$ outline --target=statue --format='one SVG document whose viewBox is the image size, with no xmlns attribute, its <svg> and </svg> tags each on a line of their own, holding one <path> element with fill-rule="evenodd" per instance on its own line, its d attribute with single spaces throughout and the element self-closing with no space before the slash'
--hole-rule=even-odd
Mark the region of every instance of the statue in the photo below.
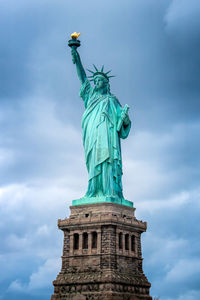
<svg viewBox="0 0 200 300">
<path fill-rule="evenodd" d="M 132 202 L 125 200 L 123 196 L 121 179 L 122 175 L 122 168 L 121 147 L 120 140 L 127 138 L 130 130 L 131 124 L 128 114 L 128 107 L 126 104 L 123 110 L 118 100 L 110 91 L 109 79 L 115 76 L 109 76 L 110 71 L 104 73 L 104 66 L 99 71 L 95 65 L 95 71 L 87 70 L 93 74 L 87 77 L 84 69 L 77 49 L 80 45 L 80 41 L 76 39 L 80 36 L 75 32 L 68 44 L 71 48 L 72 60 L 76 67 L 78 77 L 81 83 L 80 96 L 84 100 L 85 111 L 82 118 L 83 142 L 85 153 L 86 164 L 89 176 L 87 193 L 83 198 L 73 201 L 73 205 L 87 204 L 103 202 L 112 202 L 132 206 Z M 93 88 L 90 81 L 95 83 Z"/>
</svg>

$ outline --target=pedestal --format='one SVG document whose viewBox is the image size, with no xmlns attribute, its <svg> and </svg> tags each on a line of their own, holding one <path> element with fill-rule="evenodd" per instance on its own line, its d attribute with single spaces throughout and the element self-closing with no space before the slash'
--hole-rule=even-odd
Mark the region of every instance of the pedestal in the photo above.
<svg viewBox="0 0 200 300">
<path fill-rule="evenodd" d="M 58 226 L 64 233 L 64 241 L 62 261 L 62 268 L 56 279 L 53 283 L 54 287 L 54 293 L 50 300 L 66 300 L 64 299 L 81 300 L 103 299 L 114 300 L 150 300 L 152 299 L 149 295 L 150 284 L 144 274 L 142 267 L 141 233 L 146 231 L 146 223 L 136 219 L 134 215 L 135 208 L 111 203 L 101 203 L 97 204 L 70 206 L 71 214 L 69 218 L 62 220 L 58 220 Z"/>
</svg>

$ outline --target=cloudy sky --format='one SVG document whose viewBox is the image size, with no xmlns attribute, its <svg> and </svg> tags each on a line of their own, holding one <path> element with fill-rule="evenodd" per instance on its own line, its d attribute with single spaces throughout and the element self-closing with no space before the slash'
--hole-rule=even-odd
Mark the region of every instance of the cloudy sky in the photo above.
<svg viewBox="0 0 200 300">
<path fill-rule="evenodd" d="M 200 155 L 199 139 L 200 125 L 200 0 L 104 0 L 98 1 L 82 0 L 0 0 L 0 184 L 0 232 L 1 236 L 0 251 L 0 300 L 48 300 L 53 292 L 52 282 L 60 269 L 62 250 L 62 233 L 57 228 L 57 219 L 68 217 L 71 201 L 84 195 L 87 185 L 87 173 L 85 168 L 81 129 L 81 116 L 84 110 L 83 104 L 78 95 L 80 86 L 67 44 L 70 34 L 74 31 L 82 31 L 80 53 L 85 67 L 91 68 L 93 62 L 99 67 L 104 64 L 107 70 L 111 69 L 116 78 L 111 79 L 111 90 L 118 98 L 122 105 L 128 104 L 133 125 L 129 138 L 122 142 L 124 176 L 123 180 L 124 194 L 127 199 L 133 201 L 136 208 L 136 217 L 148 222 L 148 230 L 143 236 L 144 271 L 152 285 L 151 295 L 164 300 L 200 300 L 200 201 Z"/>
</svg>

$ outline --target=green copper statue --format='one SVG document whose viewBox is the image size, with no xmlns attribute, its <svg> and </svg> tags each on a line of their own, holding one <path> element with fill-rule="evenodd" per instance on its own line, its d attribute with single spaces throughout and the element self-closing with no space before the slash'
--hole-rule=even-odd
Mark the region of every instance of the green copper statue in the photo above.
<svg viewBox="0 0 200 300">
<path fill-rule="evenodd" d="M 125 205 L 132 206 L 132 202 L 124 199 L 122 191 L 122 184 L 121 180 L 122 174 L 122 164 L 120 138 L 125 139 L 128 135 L 130 130 L 131 124 L 128 114 L 128 106 L 126 105 L 123 110 L 118 100 L 110 91 L 109 77 L 114 77 L 107 74 L 111 71 L 105 73 L 103 67 L 99 71 L 94 65 L 95 71 L 89 71 L 93 74 L 87 78 L 86 73 L 81 62 L 80 56 L 77 51 L 77 47 L 80 46 L 80 41 L 71 34 L 72 40 L 68 41 L 71 48 L 72 60 L 76 67 L 78 76 L 81 82 L 80 97 L 84 100 L 85 111 L 82 118 L 83 139 L 83 143 L 85 151 L 85 156 L 86 164 L 89 176 L 88 187 L 86 194 L 83 198 L 73 201 L 73 205 L 87 204 L 103 202 L 112 202 Z M 94 88 L 91 84 L 90 81 L 94 81 Z"/>
</svg>

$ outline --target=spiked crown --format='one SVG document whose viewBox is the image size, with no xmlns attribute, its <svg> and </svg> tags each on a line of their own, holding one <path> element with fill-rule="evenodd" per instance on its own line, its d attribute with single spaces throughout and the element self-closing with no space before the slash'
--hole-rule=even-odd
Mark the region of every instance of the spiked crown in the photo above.
<svg viewBox="0 0 200 300">
<path fill-rule="evenodd" d="M 106 72 L 104 72 L 104 66 L 102 66 L 101 70 L 98 70 L 96 66 L 94 65 L 93 64 L 95 71 L 95 72 L 88 69 L 87 69 L 91 74 L 92 72 L 92 75 L 87 77 L 89 78 L 93 78 L 89 80 L 92 81 L 94 81 L 95 76 L 100 75 L 104 77 L 109 81 L 109 78 L 114 77 L 116 77 L 111 75 L 112 76 L 107 75 L 112 71 L 110 70 Z"/>
</svg>

